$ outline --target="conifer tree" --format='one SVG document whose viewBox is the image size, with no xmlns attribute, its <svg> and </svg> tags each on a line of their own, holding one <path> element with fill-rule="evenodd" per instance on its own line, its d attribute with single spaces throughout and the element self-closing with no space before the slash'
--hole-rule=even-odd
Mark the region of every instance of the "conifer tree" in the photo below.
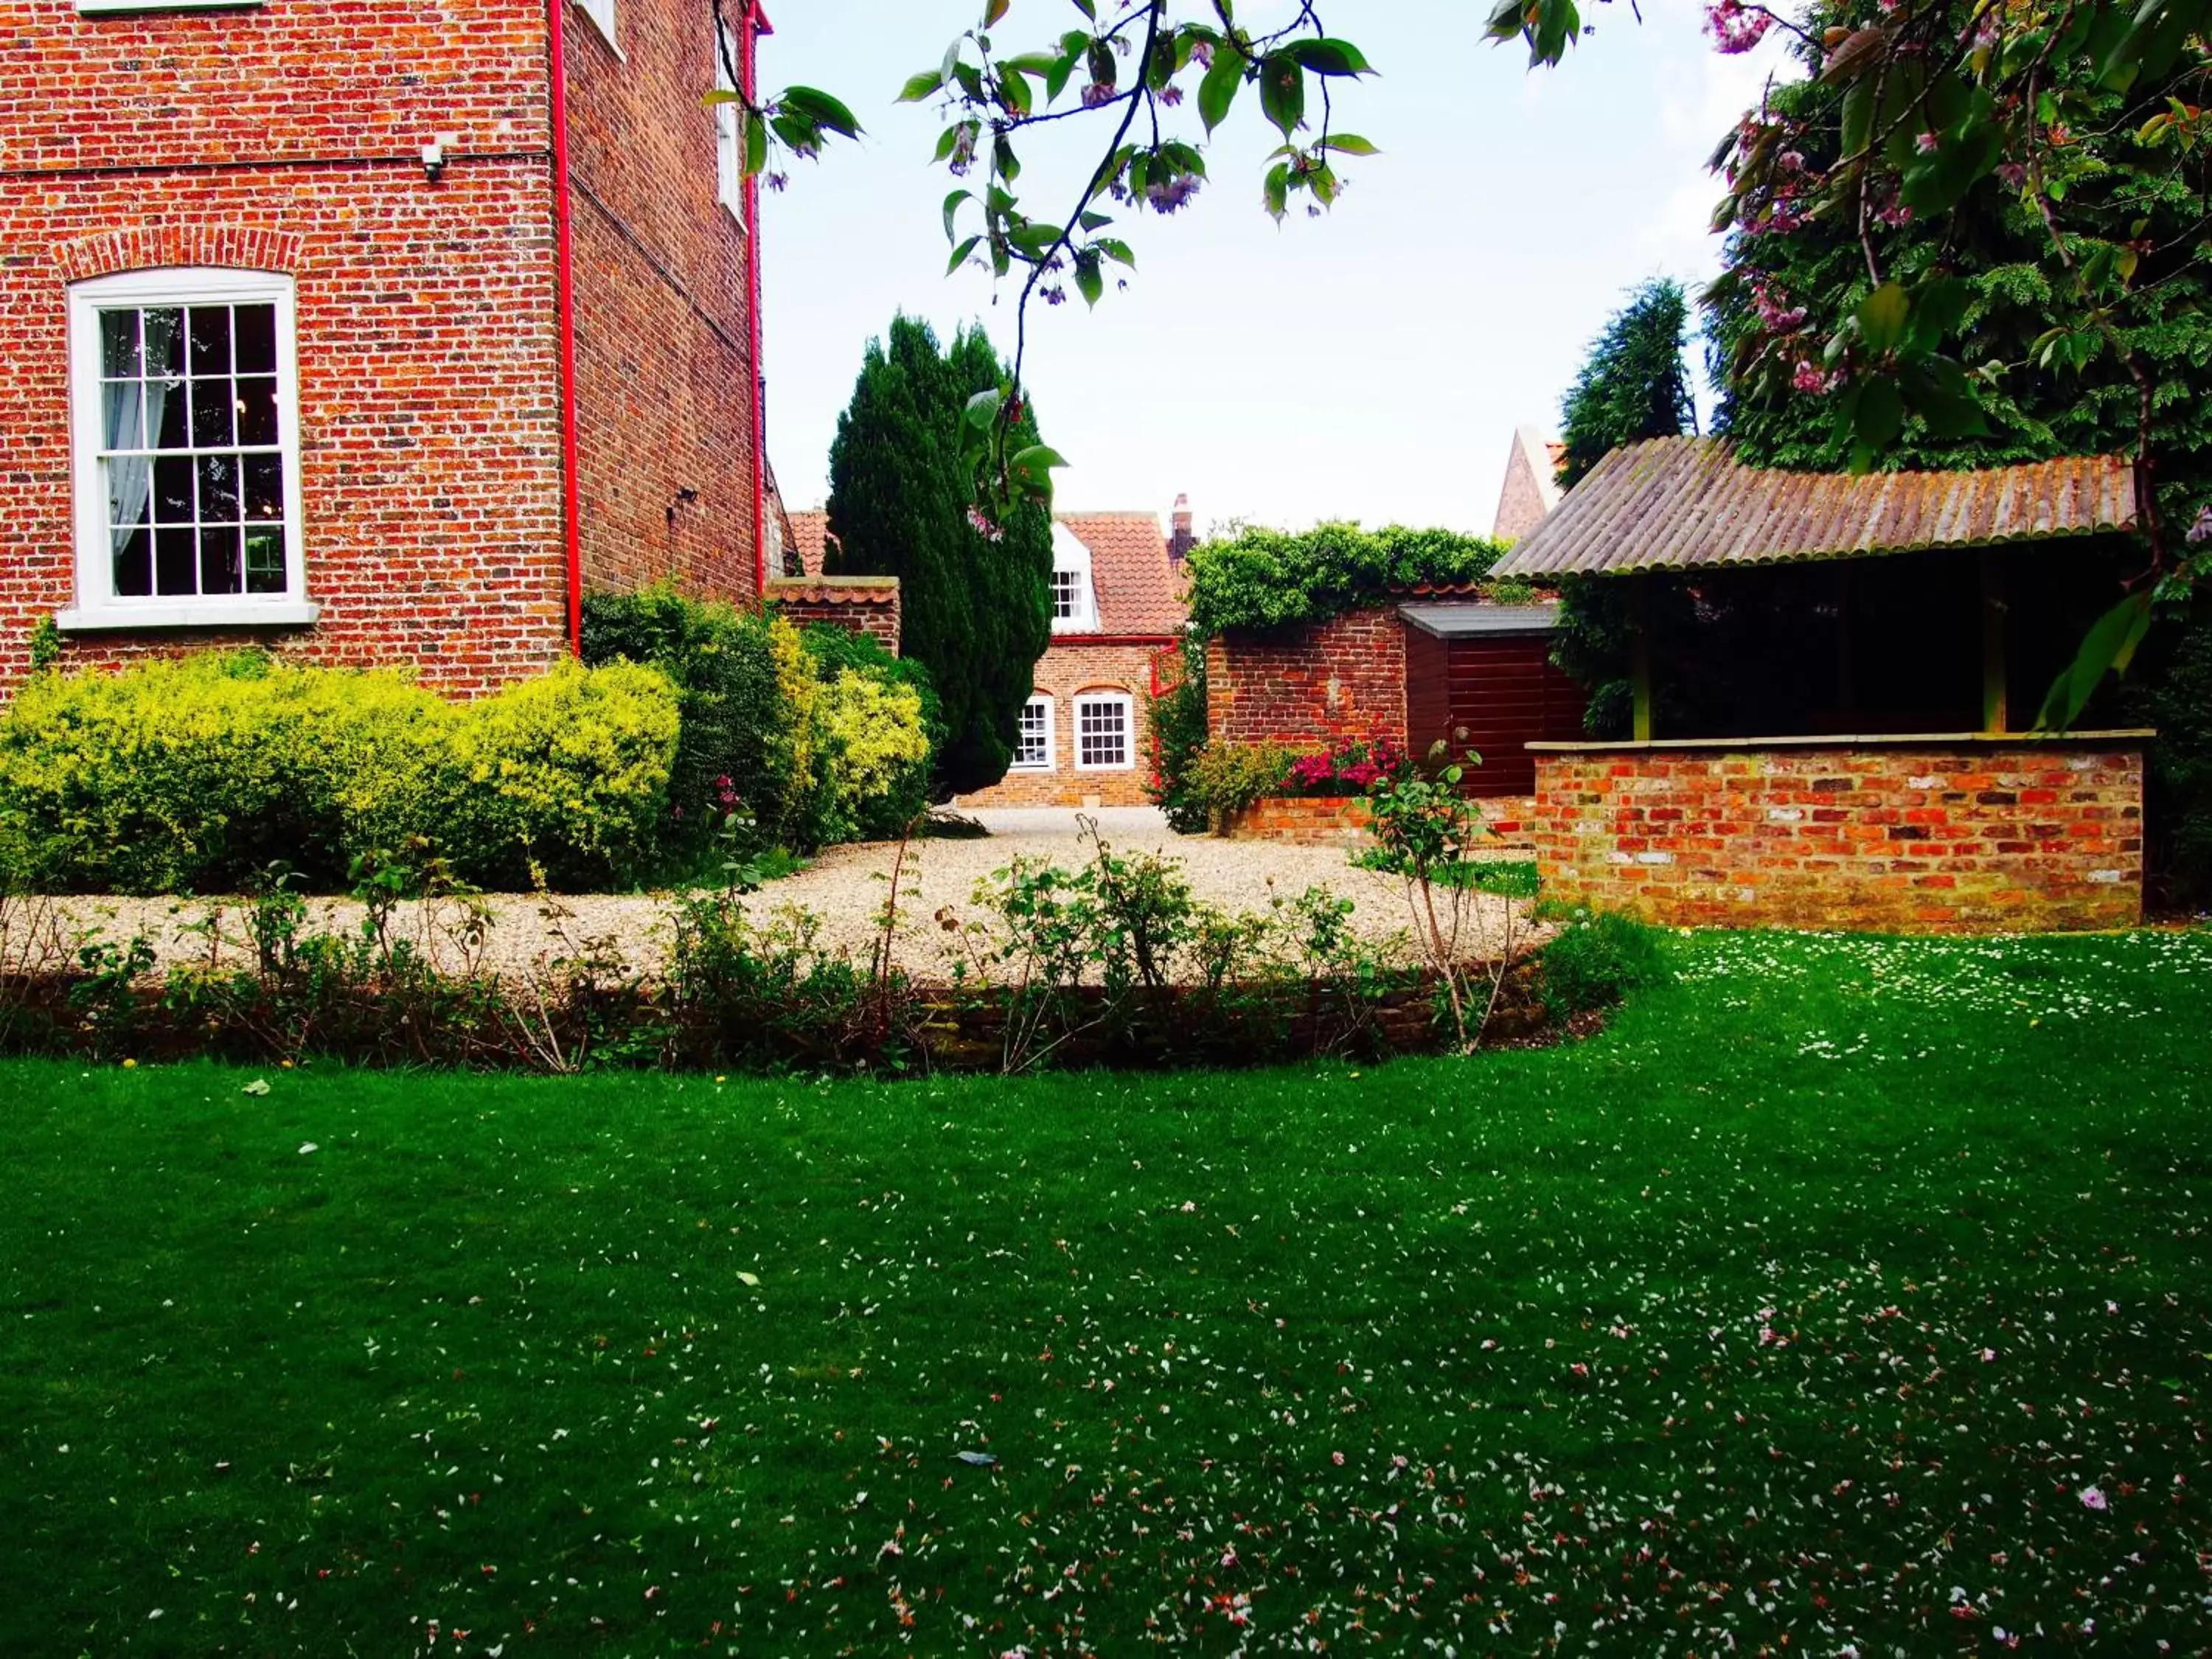
<svg viewBox="0 0 2212 1659">
<path fill-rule="evenodd" d="M 1686 363 L 1687 304 L 1683 288 L 1672 279 L 1656 278 L 1641 285 L 1600 335 L 1563 402 L 1564 454 L 1559 482 L 1571 488 L 1612 450 L 1643 439 L 1695 432 L 1696 416 Z"/>
<path fill-rule="evenodd" d="M 1021 711 L 1032 690 L 1034 665 L 1049 643 L 1050 519 L 1042 505 L 1024 501 L 994 524 L 978 515 L 957 443 L 962 410 L 972 395 L 1002 384 L 1007 372 L 981 328 L 963 329 L 945 351 L 927 324 L 901 314 L 883 339 L 872 341 L 830 452 L 829 574 L 895 575 L 902 580 L 902 653 L 926 664 L 942 703 L 946 737 L 937 759 L 936 793 L 941 799 L 999 782 L 1011 763 Z M 1019 444 L 1036 443 L 1034 413 L 1020 415 Z"/>
</svg>

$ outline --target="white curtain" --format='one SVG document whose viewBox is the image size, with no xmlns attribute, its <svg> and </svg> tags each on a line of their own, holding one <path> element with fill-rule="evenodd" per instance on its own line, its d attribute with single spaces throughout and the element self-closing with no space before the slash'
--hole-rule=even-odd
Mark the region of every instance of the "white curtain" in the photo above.
<svg viewBox="0 0 2212 1659">
<path fill-rule="evenodd" d="M 167 363 L 181 314 L 174 310 L 150 310 L 141 313 L 147 377 L 144 380 L 109 382 L 103 386 L 104 446 L 107 450 L 151 448 L 158 441 L 172 382 L 152 371 Z M 119 555 L 145 515 L 153 478 L 153 459 L 149 454 L 112 455 L 106 463 L 113 551 Z M 143 434 L 138 421 L 143 402 Z"/>
</svg>

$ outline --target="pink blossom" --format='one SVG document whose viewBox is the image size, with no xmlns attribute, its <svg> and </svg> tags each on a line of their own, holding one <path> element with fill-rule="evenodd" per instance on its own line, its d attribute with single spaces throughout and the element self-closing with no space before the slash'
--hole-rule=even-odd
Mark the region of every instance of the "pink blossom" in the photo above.
<svg viewBox="0 0 2212 1659">
<path fill-rule="evenodd" d="M 1340 1450 L 1332 1452 L 1331 1456 L 1332 1464 L 1340 1468 L 1345 1463 L 1345 1455 Z"/>
<path fill-rule="evenodd" d="M 2082 1489 L 2080 1494 L 2081 1500 L 2085 1507 L 2094 1511 L 2104 1511 L 2107 1507 L 2107 1499 L 2100 1488 L 2093 1485 Z"/>
<path fill-rule="evenodd" d="M 1923 155 L 1933 153 L 1939 146 L 1940 139 L 1934 131 L 1923 131 L 1916 136 L 1914 142 L 1917 151 Z"/>
<path fill-rule="evenodd" d="M 1745 3 L 1745 0 L 1708 0 L 1706 29 L 1714 40 L 1716 51 L 1725 55 L 1741 54 L 1754 48 L 1772 26 L 1775 18 L 1762 8 Z"/>
<path fill-rule="evenodd" d="M 1808 359 L 1799 361 L 1792 376 L 1791 385 L 1800 393 L 1816 394 L 1827 391 L 1828 378 L 1818 366 Z"/>
</svg>

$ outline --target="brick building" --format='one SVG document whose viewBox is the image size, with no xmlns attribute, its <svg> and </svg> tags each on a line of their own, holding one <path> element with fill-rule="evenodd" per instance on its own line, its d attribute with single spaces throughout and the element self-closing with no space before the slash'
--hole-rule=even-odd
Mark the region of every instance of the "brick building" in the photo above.
<svg viewBox="0 0 2212 1659">
<path fill-rule="evenodd" d="M 375 8 L 315 0 L 4 0 L 9 48 L 0 73 L 0 394 L 12 441 L 0 482 L 0 693 L 27 672 L 33 628 L 52 618 L 71 665 L 216 643 L 255 642 L 320 661 L 416 663 L 442 690 L 479 690 L 538 668 L 571 645 L 580 589 L 675 576 L 695 591 L 749 601 L 760 592 L 763 501 L 754 198 L 738 166 L 736 125 L 707 93 L 750 74 L 762 19 L 756 1 L 666 0 L 404 0 Z"/>
<path fill-rule="evenodd" d="M 1145 805 L 1154 764 L 1146 712 L 1158 658 L 1176 649 L 1187 620 L 1180 556 L 1190 545 L 1188 510 L 1178 502 L 1172 541 L 1150 514 L 1062 514 L 1054 522 L 1053 641 L 1038 663 L 1012 768 L 1000 785 L 960 799 L 964 806 L 1116 806 Z"/>
<path fill-rule="evenodd" d="M 958 799 L 962 807 L 1146 805 L 1153 763 L 1146 712 L 1158 659 L 1179 645 L 1187 620 L 1182 562 L 1195 543 L 1187 498 L 1178 498 L 1166 537 L 1154 514 L 1120 513 L 1063 514 L 1055 517 L 1053 641 L 1037 665 L 1014 766 L 999 786 Z M 793 575 L 818 576 L 830 540 L 825 511 L 791 513 Z M 795 580 L 788 586 L 795 596 L 807 589 Z"/>
</svg>

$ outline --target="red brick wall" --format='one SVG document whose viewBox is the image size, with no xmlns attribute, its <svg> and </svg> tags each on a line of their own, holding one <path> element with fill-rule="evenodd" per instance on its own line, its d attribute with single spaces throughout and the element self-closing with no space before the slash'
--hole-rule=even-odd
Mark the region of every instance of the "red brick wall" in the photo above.
<svg viewBox="0 0 2212 1659">
<path fill-rule="evenodd" d="M 695 593 L 744 601 L 757 597 L 750 340 L 744 238 L 739 220 L 717 199 L 714 115 L 702 100 L 715 83 L 711 9 L 696 0 L 618 0 L 617 26 L 620 58 L 583 11 L 572 6 L 567 28 L 578 325 L 577 363 L 584 554 L 589 585 L 627 589 L 671 575 Z M 724 9 L 736 33 L 743 6 L 733 0 Z"/>
<path fill-rule="evenodd" d="M 304 546 L 308 593 L 325 606 L 316 629 L 256 634 L 264 641 L 320 660 L 421 662 L 426 680 L 451 690 L 483 689 L 542 666 L 562 649 L 563 607 L 544 7 L 529 0 L 469 0 L 372 7 L 290 3 L 244 10 L 83 16 L 64 0 L 16 0 L 0 7 L 0 108 L 6 109 L 6 175 L 0 177 L 0 404 L 7 412 L 8 455 L 0 470 L 0 695 L 27 672 L 30 628 L 74 601 L 64 283 L 71 278 L 173 263 L 282 270 L 297 281 Z M 72 636 L 65 664 L 112 662 L 240 636 L 154 632 Z M 441 182 L 425 180 L 419 150 L 442 134 L 451 159 Z"/>
<path fill-rule="evenodd" d="M 1265 799 L 1231 817 L 1219 830 L 1228 839 L 1276 841 L 1302 845 L 1368 844 L 1371 817 L 1362 797 L 1279 797 Z M 1491 834 L 1480 842 L 1480 851 L 1498 853 L 1527 852 L 1534 847 L 1531 825 L 1534 798 L 1493 798 L 1482 801 L 1477 809 Z"/>
<path fill-rule="evenodd" d="M 1237 631 L 1216 638 L 1207 646 L 1209 736 L 1214 740 L 1248 743 L 1272 741 L 1315 747 L 1340 738 L 1386 735 L 1402 744 L 1407 733 L 1405 626 L 1391 607 L 1352 612 L 1319 624 L 1304 624 L 1263 633 Z"/>
<path fill-rule="evenodd" d="M 1147 711 L 1153 654 L 1168 646 L 1091 644 L 1061 639 L 1050 647 L 1036 667 L 1035 689 L 1054 698 L 1054 766 L 1050 772 L 1015 772 L 991 788 L 958 798 L 963 807 L 1043 806 L 1139 806 L 1150 804 L 1146 786 L 1154 769 Z M 1074 696 L 1092 690 L 1121 690 L 1132 696 L 1135 748 L 1133 769 L 1125 771 L 1076 770 Z"/>
<path fill-rule="evenodd" d="M 778 579 L 772 576 L 765 597 L 787 620 L 800 627 L 813 623 L 827 623 L 870 635 L 894 656 L 899 653 L 902 615 L 899 581 L 896 577 L 867 577 L 829 579 Z"/>
<path fill-rule="evenodd" d="M 2128 927 L 2141 920 L 2143 763 L 2140 735 L 2087 734 L 2069 740 L 1881 744 L 1607 746 L 1538 754 L 1538 858 L 1547 895 L 1674 925 L 1784 927 L 1962 933 Z"/>
</svg>

